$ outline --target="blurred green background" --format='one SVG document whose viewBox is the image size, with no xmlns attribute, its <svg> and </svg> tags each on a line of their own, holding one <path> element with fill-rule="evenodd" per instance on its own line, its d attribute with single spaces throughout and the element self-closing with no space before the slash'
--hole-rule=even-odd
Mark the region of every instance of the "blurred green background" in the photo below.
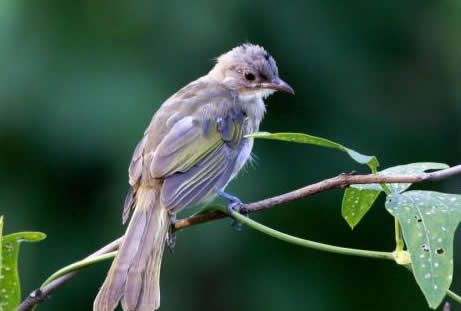
<svg viewBox="0 0 461 311">
<path fill-rule="evenodd" d="M 5 0 L 0 2 L 0 213 L 5 215 L 5 233 L 32 229 L 47 232 L 47 241 L 22 247 L 20 266 L 24 295 L 35 288 L 52 272 L 87 255 L 122 234 L 121 211 L 127 188 L 127 169 L 131 154 L 153 114 L 162 102 L 182 86 L 204 74 L 213 66 L 213 58 L 247 40 L 265 46 L 277 61 L 281 76 L 296 89 L 296 97 L 278 93 L 268 100 L 268 113 L 260 129 L 273 132 L 303 132 L 332 139 L 364 153 L 378 155 L 383 168 L 411 162 L 432 161 L 459 164 L 461 157 L 461 4 L 457 1 L 351 1 L 333 0 L 285 1 L 151 1 L 35 1 Z M 429 310 L 411 274 L 389 262 L 327 254 L 286 244 L 249 229 L 237 232 L 229 226 L 229 219 L 187 229 L 179 233 L 174 254 L 166 254 L 162 272 L 162 310 Z M 352 232 L 340 215 L 341 191 L 332 191 L 254 215 L 254 219 L 293 235 L 343 246 L 385 250 L 393 249 L 393 218 L 383 209 L 382 200 Z M 344 154 L 311 146 L 257 140 L 254 151 L 259 159 L 255 169 L 250 168 L 231 184 L 229 191 L 250 202 L 285 192 L 339 173 L 365 169 L 357 166 Z M 109 265 L 108 261 L 89 268 L 53 294 L 53 298 L 41 306 L 42 310 L 89 310 Z M 442 182 L 417 187 L 461 194 L 460 177 Z M 455 274 L 453 290 L 461 292 L 461 239 L 459 235 L 455 247 Z"/>
</svg>

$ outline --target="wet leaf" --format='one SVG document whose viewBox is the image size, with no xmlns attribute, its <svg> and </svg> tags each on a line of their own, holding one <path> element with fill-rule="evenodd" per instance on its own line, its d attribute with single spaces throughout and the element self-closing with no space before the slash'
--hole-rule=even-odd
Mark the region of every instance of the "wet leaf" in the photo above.
<svg viewBox="0 0 461 311">
<path fill-rule="evenodd" d="M 352 229 L 358 224 L 363 217 L 369 210 L 381 192 L 371 187 L 366 187 L 369 185 L 358 185 L 347 188 L 344 193 L 342 204 L 342 215 L 351 228 Z"/>
<path fill-rule="evenodd" d="M 370 156 L 361 154 L 340 144 L 327 139 L 310 135 L 299 133 L 277 133 L 260 132 L 252 134 L 246 136 L 249 137 L 276 140 L 299 143 L 316 145 L 318 146 L 335 149 L 345 152 L 355 161 L 360 164 L 364 164 L 368 165 L 374 174 L 377 170 L 378 165 L 379 167 L 379 162 L 375 156 Z"/>
<path fill-rule="evenodd" d="M 347 189 L 358 189 L 356 190 L 345 191 L 342 204 L 342 215 L 350 226 L 354 228 L 369 210 L 382 190 L 381 186 L 377 184 L 365 184 L 361 185 L 352 185 Z M 379 172 L 378 175 L 401 175 L 418 174 L 430 170 L 444 169 L 449 167 L 448 165 L 441 163 L 421 162 L 423 163 L 414 163 L 392 167 Z M 391 184 L 386 184 L 389 190 L 393 193 L 400 193 L 408 189 L 412 185 L 409 183 L 404 183 L 400 184 L 395 183 Z"/>
<path fill-rule="evenodd" d="M 342 150 L 346 152 L 351 158 L 360 164 L 364 164 L 368 165 L 372 173 L 376 173 L 378 166 L 379 168 L 379 163 L 376 157 L 374 156 L 370 156 L 361 154 L 351 149 L 342 146 L 343 148 Z"/>
<path fill-rule="evenodd" d="M 388 168 L 379 172 L 378 174 L 386 176 L 393 175 L 408 175 L 419 174 L 424 172 L 428 170 L 437 170 L 449 168 L 447 164 L 442 163 L 424 162 L 418 163 L 413 163 L 405 165 L 401 165 L 393 167 Z M 401 183 L 397 184 L 396 183 L 392 184 L 387 184 L 388 188 L 394 193 L 400 193 L 408 189 L 411 185 L 411 183 Z"/>
<path fill-rule="evenodd" d="M 402 227 L 403 236 L 411 256 L 412 270 L 416 280 L 427 300 L 430 307 L 434 309 L 441 303 L 452 281 L 453 269 L 453 247 L 454 233 L 461 219 L 461 195 L 457 195 L 426 191 L 409 191 L 401 194 L 395 192 L 387 197 L 386 208 L 391 214 L 398 218 Z"/>
<path fill-rule="evenodd" d="M 18 256 L 20 243 L 24 241 L 29 242 L 34 242 L 42 240 L 47 236 L 45 234 L 38 232 L 21 232 L 4 236 L 1 243 L 2 249 L 2 261 L 0 275 L 0 310 L 5 311 L 14 310 L 19 304 L 21 299 L 19 275 L 18 272 Z"/>
</svg>

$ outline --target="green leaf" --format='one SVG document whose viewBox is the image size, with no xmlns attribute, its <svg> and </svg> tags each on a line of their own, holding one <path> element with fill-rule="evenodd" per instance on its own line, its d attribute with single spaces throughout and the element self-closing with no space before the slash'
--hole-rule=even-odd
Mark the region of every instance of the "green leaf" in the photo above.
<svg viewBox="0 0 461 311">
<path fill-rule="evenodd" d="M 419 163 L 413 163 L 405 165 L 401 165 L 389 168 L 379 172 L 378 174 L 386 176 L 395 175 L 408 175 L 419 174 L 424 172 L 428 170 L 437 170 L 449 168 L 447 164 L 442 163 L 424 162 Z M 401 193 L 408 189 L 411 185 L 411 183 L 401 183 L 397 184 L 396 183 L 392 184 L 387 184 L 388 188 L 394 193 Z"/>
<path fill-rule="evenodd" d="M 379 167 L 379 163 L 377 158 L 374 156 L 369 156 L 361 154 L 351 149 L 344 147 L 343 151 L 347 152 L 348 155 L 354 160 L 360 164 L 364 164 L 368 165 L 373 174 L 377 172 L 377 168 Z"/>
<path fill-rule="evenodd" d="M 361 154 L 353 150 L 342 145 L 327 139 L 309 135 L 300 133 L 277 133 L 259 132 L 253 134 L 247 135 L 247 137 L 276 140 L 284 141 L 307 144 L 311 144 L 323 147 L 335 149 L 345 152 L 355 161 L 361 164 L 365 164 L 369 166 L 372 172 L 375 173 L 379 164 L 378 159 L 374 156 L 369 156 Z"/>
<path fill-rule="evenodd" d="M 453 269 L 453 247 L 454 233 L 461 219 L 461 195 L 457 195 L 426 191 L 409 191 L 401 194 L 395 192 L 387 197 L 386 208 L 391 214 L 397 217 L 402 227 L 403 236 L 411 256 L 413 274 L 418 284 L 425 296 L 430 307 L 434 309 L 441 303 L 452 281 Z"/>
<path fill-rule="evenodd" d="M 382 186 L 377 184 L 364 184 L 362 185 L 352 185 L 347 189 L 357 189 L 355 190 L 347 190 L 345 191 L 342 203 L 342 214 L 345 219 L 352 229 L 356 226 L 363 217 L 369 210 L 382 190 Z M 402 175 L 419 174 L 429 170 L 444 169 L 449 167 L 448 165 L 441 163 L 421 162 L 423 163 L 414 163 L 392 167 L 379 172 L 378 175 L 383 175 L 387 176 L 394 175 Z M 400 184 L 394 183 L 392 184 L 385 184 L 391 193 L 400 193 L 408 189 L 412 185 L 409 183 L 404 183 Z"/>
<path fill-rule="evenodd" d="M 20 285 L 18 270 L 18 262 L 19 246 L 22 241 L 30 242 L 34 242 L 42 240 L 47 236 L 43 233 L 37 232 L 20 232 L 8 235 L 7 235 L 2 238 L 2 262 L 0 274 L 0 310 L 5 311 L 14 310 L 19 304 L 21 300 Z"/>
<path fill-rule="evenodd" d="M 379 163 L 375 156 L 364 155 L 342 145 L 327 139 L 300 133 L 277 133 L 273 134 L 265 132 L 260 132 L 248 135 L 248 137 L 277 140 L 307 144 L 311 144 L 323 147 L 335 149 L 345 152 L 355 161 L 360 164 L 365 164 L 369 166 L 373 174 L 376 174 Z M 355 185 L 346 190 L 343 198 L 342 207 L 342 215 L 353 229 L 368 211 L 378 196 L 381 190 L 381 186 L 374 185 L 367 188 L 363 185 Z"/>
<path fill-rule="evenodd" d="M 1 280 L 2 263 L 2 238 L 3 222 L 3 216 L 0 216 L 0 282 Z M 0 292 L 2 288 L 0 285 Z"/>
<path fill-rule="evenodd" d="M 342 215 L 351 228 L 352 229 L 355 227 L 369 210 L 379 195 L 380 194 L 380 190 L 373 189 L 372 187 L 365 187 L 368 185 L 359 185 L 358 187 L 354 186 L 347 188 L 344 193 L 342 204 Z"/>
</svg>

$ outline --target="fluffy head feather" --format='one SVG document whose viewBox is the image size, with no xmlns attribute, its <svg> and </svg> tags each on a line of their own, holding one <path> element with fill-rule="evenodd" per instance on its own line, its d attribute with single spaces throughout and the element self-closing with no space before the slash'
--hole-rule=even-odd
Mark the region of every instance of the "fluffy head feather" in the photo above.
<svg viewBox="0 0 461 311">
<path fill-rule="evenodd" d="M 293 93 L 292 88 L 286 83 L 279 78 L 278 68 L 274 59 L 263 47 L 249 43 L 244 44 L 236 47 L 217 58 L 217 63 L 208 75 L 228 88 L 233 90 L 244 96 L 253 96 L 264 97 L 269 95 L 278 90 Z"/>
</svg>

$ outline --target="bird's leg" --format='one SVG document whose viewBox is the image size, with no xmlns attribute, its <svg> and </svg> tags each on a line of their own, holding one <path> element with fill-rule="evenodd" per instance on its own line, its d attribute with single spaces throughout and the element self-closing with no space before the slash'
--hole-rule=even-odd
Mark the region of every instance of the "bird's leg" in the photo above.
<svg viewBox="0 0 461 311">
<path fill-rule="evenodd" d="M 228 212 L 230 213 L 233 211 L 240 212 L 241 209 L 244 205 L 242 201 L 237 197 L 227 193 L 221 190 L 218 190 L 216 191 L 217 195 L 218 195 L 230 201 L 227 207 Z"/>
<path fill-rule="evenodd" d="M 221 190 L 217 190 L 216 194 L 230 201 L 227 207 L 228 212 L 230 213 L 233 211 L 237 212 L 249 218 L 248 213 L 248 209 L 246 208 L 244 203 L 237 197 L 227 193 Z M 236 230 L 241 231 L 242 229 L 242 223 L 239 222 L 235 220 L 233 220 L 232 225 Z"/>
<path fill-rule="evenodd" d="M 176 241 L 176 237 L 174 231 L 173 233 L 173 228 L 176 221 L 176 214 L 171 214 L 170 217 L 170 226 L 167 233 L 166 242 L 167 246 L 171 253 L 173 253 L 173 250 L 175 246 Z"/>
</svg>

